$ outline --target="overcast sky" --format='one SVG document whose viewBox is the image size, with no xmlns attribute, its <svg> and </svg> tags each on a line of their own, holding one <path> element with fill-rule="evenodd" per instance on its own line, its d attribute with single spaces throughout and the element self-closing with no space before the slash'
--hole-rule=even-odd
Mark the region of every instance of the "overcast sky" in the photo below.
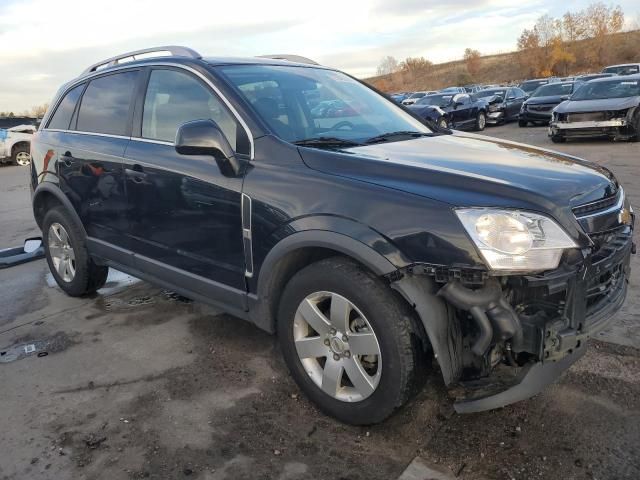
<svg viewBox="0 0 640 480">
<path fill-rule="evenodd" d="M 273 53 L 297 53 L 363 78 L 374 74 L 380 59 L 390 54 L 400 60 L 408 56 L 424 56 L 435 63 L 460 58 L 467 46 L 486 54 L 515 50 L 517 37 L 523 29 L 532 26 L 537 18 L 546 13 L 559 17 L 564 11 L 584 8 L 590 1 L 529 0 L 522 2 L 511 0 L 369 0 L 324 0 L 315 2 L 270 0 L 241 0 L 219 2 L 214 0 L 112 0 L 98 2 L 91 0 L 0 0 L 0 60 L 2 67 L 0 78 L 0 111 L 22 112 L 32 106 L 48 102 L 62 83 L 76 76 L 90 64 L 122 52 L 153 46 L 170 44 L 190 46 L 206 56 L 250 56 Z M 621 5 L 630 20 L 636 20 L 640 8 L 636 0 L 623 0 L 614 3 Z"/>
</svg>

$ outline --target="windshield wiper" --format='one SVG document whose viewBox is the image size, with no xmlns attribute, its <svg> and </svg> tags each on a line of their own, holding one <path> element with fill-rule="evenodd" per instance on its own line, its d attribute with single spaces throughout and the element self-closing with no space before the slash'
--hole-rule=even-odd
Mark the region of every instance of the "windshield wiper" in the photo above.
<svg viewBox="0 0 640 480">
<path fill-rule="evenodd" d="M 304 139 L 293 142 L 294 144 L 299 146 L 320 147 L 334 148 L 335 147 L 350 147 L 361 146 L 362 144 L 354 141 L 342 139 L 335 137 L 316 137 L 312 138 Z"/>
<path fill-rule="evenodd" d="M 407 137 L 416 138 L 426 136 L 433 136 L 429 133 L 425 133 L 414 131 L 397 131 L 395 132 L 390 132 L 369 138 L 363 143 L 369 144 L 385 142 L 394 140 L 400 137 Z"/>
</svg>

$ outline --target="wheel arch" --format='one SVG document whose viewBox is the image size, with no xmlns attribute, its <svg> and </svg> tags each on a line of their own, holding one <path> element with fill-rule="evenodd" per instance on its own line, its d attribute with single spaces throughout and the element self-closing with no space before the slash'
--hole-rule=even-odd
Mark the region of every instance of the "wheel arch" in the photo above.
<svg viewBox="0 0 640 480">
<path fill-rule="evenodd" d="M 61 206 L 66 209 L 80 228 L 82 232 L 86 235 L 84 227 L 73 205 L 69 199 L 58 186 L 49 182 L 42 182 L 34 191 L 32 201 L 32 206 L 35 220 L 39 228 L 42 229 L 42 222 L 47 211 L 56 206 Z"/>
<path fill-rule="evenodd" d="M 352 259 L 379 276 L 392 275 L 399 268 L 383 255 L 368 245 L 347 235 L 331 231 L 317 230 L 307 230 L 298 232 L 290 235 L 279 242 L 272 248 L 263 261 L 258 273 L 256 293 L 249 294 L 249 315 L 252 321 L 261 328 L 270 332 L 275 332 L 276 314 L 282 291 L 287 283 L 295 273 L 314 262 L 327 257 L 340 255 Z"/>
</svg>

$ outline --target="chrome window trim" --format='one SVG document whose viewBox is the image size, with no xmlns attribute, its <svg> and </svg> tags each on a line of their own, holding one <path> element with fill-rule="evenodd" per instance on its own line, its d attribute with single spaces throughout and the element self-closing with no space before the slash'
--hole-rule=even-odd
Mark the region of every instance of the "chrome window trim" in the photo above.
<svg viewBox="0 0 640 480">
<path fill-rule="evenodd" d="M 46 128 L 42 131 L 51 132 L 67 133 L 74 134 L 87 135 L 105 137 L 111 138 L 124 139 L 128 140 L 132 137 L 119 135 L 94 132 L 81 131 L 75 130 L 53 129 Z"/>
<path fill-rule="evenodd" d="M 618 202 L 614 205 L 605 210 L 599 212 L 578 216 L 576 214 L 576 218 L 580 220 L 587 218 L 595 217 L 612 213 L 618 211 L 623 208 L 625 200 L 625 195 L 624 191 L 622 187 L 619 188 L 619 197 Z M 587 206 L 597 202 L 592 202 L 579 206 L 582 207 Z"/>
<path fill-rule="evenodd" d="M 175 144 L 171 142 L 166 141 L 149 139 L 141 137 L 131 137 L 131 140 L 145 143 L 158 144 L 162 145 L 171 146 L 173 147 Z"/>
<path fill-rule="evenodd" d="M 110 68 L 106 71 L 100 70 L 91 74 L 79 78 L 67 84 L 65 89 L 59 96 L 55 105 L 42 121 L 42 125 L 47 125 L 51 116 L 58 108 L 59 104 L 68 92 L 76 86 L 82 83 L 91 81 L 94 77 L 98 77 L 122 70 L 130 70 L 139 69 L 145 67 L 156 67 L 169 66 L 185 70 L 195 75 L 211 88 L 227 107 L 246 132 L 250 145 L 250 160 L 254 160 L 255 152 L 254 138 L 251 131 L 246 123 L 231 103 L 222 93 L 217 86 L 204 75 L 192 67 L 178 63 L 168 62 L 151 62 L 137 65 L 123 65 L 119 67 Z M 76 133 L 87 134 L 117 138 L 128 138 L 134 140 L 149 141 L 140 137 L 127 137 L 91 132 L 81 132 L 73 130 L 67 130 L 43 128 L 42 131 L 55 131 L 67 133 Z M 151 139 L 150 143 L 170 144 L 167 142 L 163 142 Z"/>
</svg>

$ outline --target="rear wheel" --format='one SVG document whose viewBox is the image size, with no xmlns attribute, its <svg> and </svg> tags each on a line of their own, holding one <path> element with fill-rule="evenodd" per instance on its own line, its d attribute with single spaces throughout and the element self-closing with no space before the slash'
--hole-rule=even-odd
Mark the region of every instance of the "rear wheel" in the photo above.
<svg viewBox="0 0 640 480">
<path fill-rule="evenodd" d="M 43 239 L 46 257 L 51 273 L 61 289 L 71 296 L 79 296 L 95 292 L 106 283 L 109 267 L 96 265 L 87 251 L 84 233 L 63 207 L 56 207 L 46 213 L 43 220 Z"/>
<path fill-rule="evenodd" d="M 551 138 L 552 142 L 555 143 L 564 143 L 566 142 L 566 138 L 564 136 L 558 135 L 552 135 Z"/>
<path fill-rule="evenodd" d="M 343 422 L 356 425 L 377 423 L 385 419 L 406 402 L 424 376 L 424 357 L 412 311 L 387 285 L 356 263 L 341 257 L 334 257 L 317 262 L 301 270 L 289 281 L 282 296 L 278 318 L 278 334 L 285 360 L 295 380 L 308 397 L 323 411 Z"/>
<path fill-rule="evenodd" d="M 528 121 L 524 120 L 519 120 L 518 123 L 519 127 L 521 127 L 523 128 L 528 126 Z"/>
<path fill-rule="evenodd" d="M 475 127 L 474 129 L 477 131 L 482 131 L 485 129 L 486 125 L 486 114 L 483 112 L 479 112 L 476 118 Z"/>
</svg>

